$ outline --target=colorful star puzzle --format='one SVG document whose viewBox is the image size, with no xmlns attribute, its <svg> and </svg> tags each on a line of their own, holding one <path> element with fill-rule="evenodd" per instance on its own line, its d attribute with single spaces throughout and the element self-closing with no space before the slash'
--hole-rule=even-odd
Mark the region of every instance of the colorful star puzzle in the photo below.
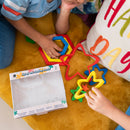
<svg viewBox="0 0 130 130">
<path fill-rule="evenodd" d="M 88 83 L 92 77 L 93 81 L 93 82 L 97 82 L 98 84 L 97 83 L 95 87 L 97 88 L 101 87 L 104 83 L 104 80 L 102 79 L 98 79 L 97 80 L 95 71 L 92 71 L 87 78 L 88 79 L 79 79 L 77 82 L 77 83 L 79 87 L 83 87 L 81 86 L 83 82 L 84 83 Z"/>
<path fill-rule="evenodd" d="M 77 84 L 78 86 L 76 90 L 73 90 L 72 88 L 71 93 L 73 94 L 72 101 L 76 100 L 76 99 L 80 101 L 81 103 L 83 99 L 84 96 L 85 98 L 85 93 L 86 93 L 83 87 L 82 88 L 82 83 L 88 83 L 93 76 L 93 82 L 97 82 L 98 83 L 95 87 L 95 88 L 99 88 L 100 87 L 104 84 L 104 80 L 102 79 L 98 79 L 97 80 L 95 71 L 92 71 L 87 78 L 88 79 L 79 79 L 77 82 Z M 88 88 L 87 88 L 86 91 L 90 89 Z"/>
<path fill-rule="evenodd" d="M 69 91 L 73 94 L 72 98 L 72 102 L 73 101 L 77 99 L 77 96 L 74 96 L 78 93 L 76 92 L 81 93 L 83 94 L 83 95 L 87 92 L 80 90 L 82 88 L 78 86 L 76 89 L 71 89 L 71 91 Z M 83 100 L 84 95 L 83 98 L 81 95 L 79 99 L 78 97 L 78 99 L 81 103 Z"/>
<path fill-rule="evenodd" d="M 102 78 L 104 80 L 104 84 L 106 84 L 106 81 L 105 76 L 108 70 L 109 69 L 103 68 L 102 69 L 97 65 L 99 64 L 95 64 L 92 68 L 92 70 L 90 70 L 90 72 L 94 71 L 95 67 L 96 68 L 100 71 L 103 71 Z M 87 69 L 84 73 L 88 76 L 89 74 L 89 72 Z M 94 85 L 96 83 L 92 81 L 89 82 L 90 85 Z"/>
<path fill-rule="evenodd" d="M 64 35 L 60 34 L 62 35 L 58 35 L 52 39 L 55 40 L 53 41 L 58 40 L 62 41 L 63 45 L 64 43 L 64 47 L 62 51 L 63 52 L 58 52 L 62 55 L 67 54 L 71 54 L 74 48 L 74 46 L 69 37 L 67 36 L 69 35 Z M 43 58 L 47 65 L 51 65 L 55 64 L 64 65 L 61 59 L 54 59 L 48 56 L 44 50 L 40 47 L 39 46 L 39 50 Z M 65 57 L 67 58 L 64 58 L 64 62 L 68 62 L 70 58 L 69 57 Z"/>
</svg>

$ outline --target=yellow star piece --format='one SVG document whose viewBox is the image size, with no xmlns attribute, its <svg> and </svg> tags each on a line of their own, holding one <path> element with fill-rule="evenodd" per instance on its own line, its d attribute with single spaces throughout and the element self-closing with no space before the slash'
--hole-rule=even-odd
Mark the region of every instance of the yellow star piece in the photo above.
<svg viewBox="0 0 130 130">
<path fill-rule="evenodd" d="M 75 93 L 74 98 L 76 99 L 80 99 L 84 97 L 85 97 L 85 93 L 81 94 L 80 94 L 83 89 L 80 85 L 79 88 L 77 92 Z"/>
<path fill-rule="evenodd" d="M 74 98 L 79 99 L 85 97 L 85 94 L 78 95 L 80 94 L 80 93 L 83 89 L 81 86 L 82 83 L 85 82 L 89 82 L 92 77 L 93 77 L 93 82 L 98 82 L 98 83 L 95 87 L 95 88 L 99 88 L 100 87 L 104 84 L 104 80 L 102 79 L 96 79 L 96 75 L 95 71 L 92 71 L 87 78 L 88 79 L 79 79 L 77 82 L 77 83 L 80 88 L 75 94 Z"/>
</svg>

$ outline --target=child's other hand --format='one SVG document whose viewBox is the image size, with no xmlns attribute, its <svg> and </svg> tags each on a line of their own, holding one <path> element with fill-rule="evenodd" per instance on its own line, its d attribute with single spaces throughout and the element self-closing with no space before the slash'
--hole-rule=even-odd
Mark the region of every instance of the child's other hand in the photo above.
<svg viewBox="0 0 130 130">
<path fill-rule="evenodd" d="M 57 53 L 63 50 L 57 45 L 56 44 L 56 43 L 51 39 L 57 35 L 55 34 L 50 34 L 52 35 L 48 35 L 43 38 L 43 40 L 41 39 L 39 44 L 41 47 L 46 53 L 49 57 L 53 58 L 58 59 L 58 58 L 60 55 L 60 53 Z"/>
<path fill-rule="evenodd" d="M 100 113 L 105 115 L 110 114 L 111 114 L 114 107 L 114 105 L 100 92 L 97 88 L 93 87 L 91 92 L 90 90 L 89 92 L 89 96 L 86 92 L 85 96 L 87 100 L 88 106 L 94 110 Z"/>
<path fill-rule="evenodd" d="M 63 8 L 70 11 L 70 10 L 83 3 L 85 1 L 83 0 L 62 0 L 61 8 Z"/>
</svg>

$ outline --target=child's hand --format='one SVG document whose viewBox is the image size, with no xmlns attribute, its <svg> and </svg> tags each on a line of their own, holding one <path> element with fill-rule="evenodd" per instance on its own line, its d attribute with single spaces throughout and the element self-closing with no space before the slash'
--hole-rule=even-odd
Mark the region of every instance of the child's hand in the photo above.
<svg viewBox="0 0 130 130">
<path fill-rule="evenodd" d="M 58 46 L 57 47 L 56 43 L 51 39 L 57 35 L 53 34 L 50 34 L 52 35 L 48 35 L 43 38 L 43 39 L 42 41 L 42 37 L 39 44 L 40 45 L 43 50 L 44 48 L 44 50 L 49 57 L 53 58 L 58 59 L 58 58 L 60 55 L 60 53 L 57 53 L 63 50 Z"/>
<path fill-rule="evenodd" d="M 87 100 L 88 106 L 94 110 L 102 114 L 107 115 L 112 113 L 114 106 L 107 98 L 103 95 L 102 94 L 97 88 L 93 87 L 91 92 L 90 90 L 89 93 L 89 97 L 87 93 L 86 92 L 85 96 Z"/>
<path fill-rule="evenodd" d="M 64 8 L 65 10 L 69 10 L 69 11 L 79 5 L 83 3 L 85 1 L 83 0 L 62 0 L 61 8 Z"/>
</svg>

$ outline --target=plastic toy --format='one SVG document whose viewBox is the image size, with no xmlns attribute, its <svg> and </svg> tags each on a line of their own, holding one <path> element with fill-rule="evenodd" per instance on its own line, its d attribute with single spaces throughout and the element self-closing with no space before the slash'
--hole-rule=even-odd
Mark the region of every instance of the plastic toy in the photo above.
<svg viewBox="0 0 130 130">
<path fill-rule="evenodd" d="M 91 69 L 90 72 L 94 71 L 95 67 L 96 68 L 100 71 L 101 71 L 105 72 L 102 74 L 102 79 L 104 80 L 104 84 L 106 84 L 105 74 L 107 73 L 108 69 L 104 68 L 103 69 L 99 68 L 98 64 L 96 64 L 92 67 L 92 71 Z M 87 69 L 84 73 L 88 76 L 89 75 L 89 71 Z M 90 85 L 94 85 L 96 83 L 92 81 L 89 82 Z"/>
<path fill-rule="evenodd" d="M 79 88 L 77 92 L 75 93 L 74 98 L 76 99 L 80 99 L 84 97 L 85 97 L 85 93 L 87 92 L 85 92 L 82 94 L 80 94 L 83 89 L 81 86 L 78 86 Z"/>
<path fill-rule="evenodd" d="M 35 41 L 34 41 L 28 37 L 26 35 L 26 41 L 31 43 L 34 44 L 35 44 Z"/>
<path fill-rule="evenodd" d="M 73 96 L 71 100 L 73 101 L 77 99 L 75 97 L 74 96 L 77 91 L 79 91 L 80 87 L 79 86 L 75 89 L 71 89 L 71 94 L 72 92 Z M 83 98 L 80 98 L 78 99 L 81 103 L 83 100 Z M 84 91 L 80 91 L 80 93 L 85 94 L 83 93 L 87 93 Z"/>
<path fill-rule="evenodd" d="M 39 50 L 41 54 L 47 65 L 51 65 L 55 64 L 64 65 L 61 60 L 62 59 L 53 59 L 46 54 L 44 50 L 40 47 L 39 46 Z M 56 35 L 58 36 L 62 36 L 64 39 L 68 44 L 68 46 L 66 54 L 71 54 L 73 49 L 74 49 L 74 45 L 73 44 L 67 35 Z M 68 57 L 67 57 L 63 59 L 65 60 L 63 61 L 67 62 L 71 59 Z M 64 53 L 66 49 L 66 46 L 64 50 L 63 48 L 64 51 L 61 51 Z M 59 37 L 55 38 L 53 39 L 55 40 Z"/>
<path fill-rule="evenodd" d="M 82 84 L 83 91 L 85 91 L 89 90 L 89 87 L 88 89 L 87 84 L 83 85 Z"/>
<path fill-rule="evenodd" d="M 84 55 L 92 57 L 95 59 L 95 62 L 92 64 L 88 66 L 87 67 L 90 72 L 90 69 L 89 68 L 94 65 L 98 63 L 99 62 L 99 58 L 96 56 L 88 54 L 86 54 L 84 49 L 82 45 L 80 43 L 78 44 L 77 45 L 74 49 L 72 53 L 68 55 L 64 55 L 60 57 L 61 60 L 63 64 L 67 66 L 66 75 L 65 73 L 66 80 L 70 80 L 74 78 L 74 77 L 78 75 L 82 78 L 85 79 L 87 78 L 85 77 L 78 72 L 76 72 L 73 76 L 69 77 L 71 76 L 68 76 L 69 68 L 70 70 L 70 65 L 65 61 L 64 60 L 65 57 L 69 57 L 70 58 L 74 55 L 76 50 L 80 47 L 82 48 Z"/>
<path fill-rule="evenodd" d="M 63 42 L 64 46 L 63 50 L 61 51 L 63 52 L 58 52 L 62 55 L 64 55 L 66 52 L 69 44 L 68 43 L 66 39 L 65 40 L 63 36 L 55 36 L 57 37 L 53 37 L 54 42 L 56 40 L 61 40 Z M 70 49 L 70 48 L 69 47 L 69 49 Z"/>
<path fill-rule="evenodd" d="M 77 82 L 78 86 L 76 90 L 71 90 L 71 93 L 75 95 L 72 97 L 72 99 L 73 101 L 77 99 L 81 102 L 82 102 L 83 98 L 84 96 L 85 98 L 85 93 L 87 92 L 83 91 L 83 87 L 82 86 L 81 87 L 82 83 L 89 82 L 89 81 L 93 76 L 93 80 L 94 82 L 98 82 L 98 84 L 94 87 L 98 88 L 100 87 L 104 84 L 104 80 L 102 79 L 96 79 L 96 75 L 95 71 L 92 71 L 87 78 L 88 79 L 79 79 Z M 80 94 L 81 93 L 83 94 Z"/>
<path fill-rule="evenodd" d="M 89 82 L 92 77 L 93 77 L 93 82 L 98 82 L 98 83 L 95 87 L 95 88 L 99 88 L 100 87 L 104 84 L 104 80 L 102 79 L 96 79 L 96 75 L 95 71 L 92 71 L 87 78 L 88 79 L 79 79 L 77 82 L 78 86 L 81 87 L 81 84 L 87 82 Z"/>
<path fill-rule="evenodd" d="M 43 49 L 41 50 L 45 53 L 44 54 L 49 62 L 63 62 L 59 59 L 54 59 L 48 56 L 44 50 Z M 68 45 L 68 49 L 67 54 L 70 54 L 72 51 L 72 49 L 70 45 Z M 65 59 L 66 61 L 67 56 Z"/>
</svg>

